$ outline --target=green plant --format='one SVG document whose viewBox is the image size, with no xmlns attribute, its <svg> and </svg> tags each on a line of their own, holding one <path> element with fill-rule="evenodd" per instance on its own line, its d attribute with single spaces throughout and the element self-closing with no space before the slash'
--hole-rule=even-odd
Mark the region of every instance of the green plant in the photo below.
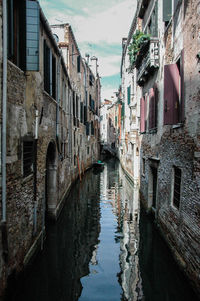
<svg viewBox="0 0 200 301">
<path fill-rule="evenodd" d="M 130 63 L 131 67 L 134 64 L 137 58 L 137 56 L 141 50 L 144 44 L 148 44 L 147 43 L 150 39 L 151 34 L 145 34 L 142 32 L 138 30 L 137 30 L 135 34 L 133 34 L 131 43 L 130 44 L 128 47 L 128 51 Z"/>
</svg>

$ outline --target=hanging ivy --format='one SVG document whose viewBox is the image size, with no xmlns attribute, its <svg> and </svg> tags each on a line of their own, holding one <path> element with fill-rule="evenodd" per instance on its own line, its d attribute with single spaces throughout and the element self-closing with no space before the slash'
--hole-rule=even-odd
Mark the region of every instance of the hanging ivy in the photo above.
<svg viewBox="0 0 200 301">
<path fill-rule="evenodd" d="M 130 66 L 132 66 L 135 64 L 137 57 L 143 48 L 145 44 L 146 45 L 147 45 L 150 39 L 151 34 L 145 34 L 142 32 L 138 30 L 137 30 L 135 34 L 133 34 L 131 42 L 129 46 L 128 47 L 128 51 L 130 63 Z"/>
</svg>

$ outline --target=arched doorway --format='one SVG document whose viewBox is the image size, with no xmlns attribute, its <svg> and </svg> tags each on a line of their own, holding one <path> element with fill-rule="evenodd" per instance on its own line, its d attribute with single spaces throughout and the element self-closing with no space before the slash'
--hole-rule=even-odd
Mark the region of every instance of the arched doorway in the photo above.
<svg viewBox="0 0 200 301">
<path fill-rule="evenodd" d="M 48 218 L 56 218 L 56 214 L 57 196 L 57 160 L 56 145 L 54 142 L 50 142 L 47 150 L 46 161 L 46 182 L 45 189 L 46 209 L 46 214 Z"/>
</svg>

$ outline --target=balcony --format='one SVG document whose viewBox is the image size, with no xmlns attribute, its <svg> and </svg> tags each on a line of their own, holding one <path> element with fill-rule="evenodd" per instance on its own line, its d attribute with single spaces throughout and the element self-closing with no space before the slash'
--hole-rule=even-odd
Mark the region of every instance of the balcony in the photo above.
<svg viewBox="0 0 200 301">
<path fill-rule="evenodd" d="M 157 38 L 151 38 L 148 45 L 148 49 L 145 44 L 145 50 L 141 49 L 141 50 L 137 57 L 136 62 L 135 64 L 138 71 L 137 72 L 137 82 L 141 87 L 147 81 L 148 77 L 152 75 L 155 70 L 159 68 L 159 39 Z"/>
</svg>

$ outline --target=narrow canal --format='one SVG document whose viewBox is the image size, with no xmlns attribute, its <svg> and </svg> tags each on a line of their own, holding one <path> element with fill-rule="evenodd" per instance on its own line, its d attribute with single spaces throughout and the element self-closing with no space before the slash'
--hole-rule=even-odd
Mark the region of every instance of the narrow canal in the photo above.
<svg viewBox="0 0 200 301">
<path fill-rule="evenodd" d="M 130 301 L 141 300 L 160 301 L 197 300 L 192 290 L 172 259 L 168 249 L 155 228 L 151 219 L 139 208 L 138 193 L 137 188 L 134 188 L 124 174 L 117 161 L 112 160 L 107 163 L 103 172 L 97 174 L 92 170 L 88 171 L 81 183 L 77 182 L 73 187 L 67 200 L 59 220 L 56 224 L 48 225 L 47 237 L 43 251 L 39 253 L 34 262 L 28 269 L 21 285 L 14 289 L 9 289 L 10 294 L 6 300 L 13 301 L 19 300 L 24 301 L 73 301 L 77 300 L 84 301 Z"/>
</svg>

